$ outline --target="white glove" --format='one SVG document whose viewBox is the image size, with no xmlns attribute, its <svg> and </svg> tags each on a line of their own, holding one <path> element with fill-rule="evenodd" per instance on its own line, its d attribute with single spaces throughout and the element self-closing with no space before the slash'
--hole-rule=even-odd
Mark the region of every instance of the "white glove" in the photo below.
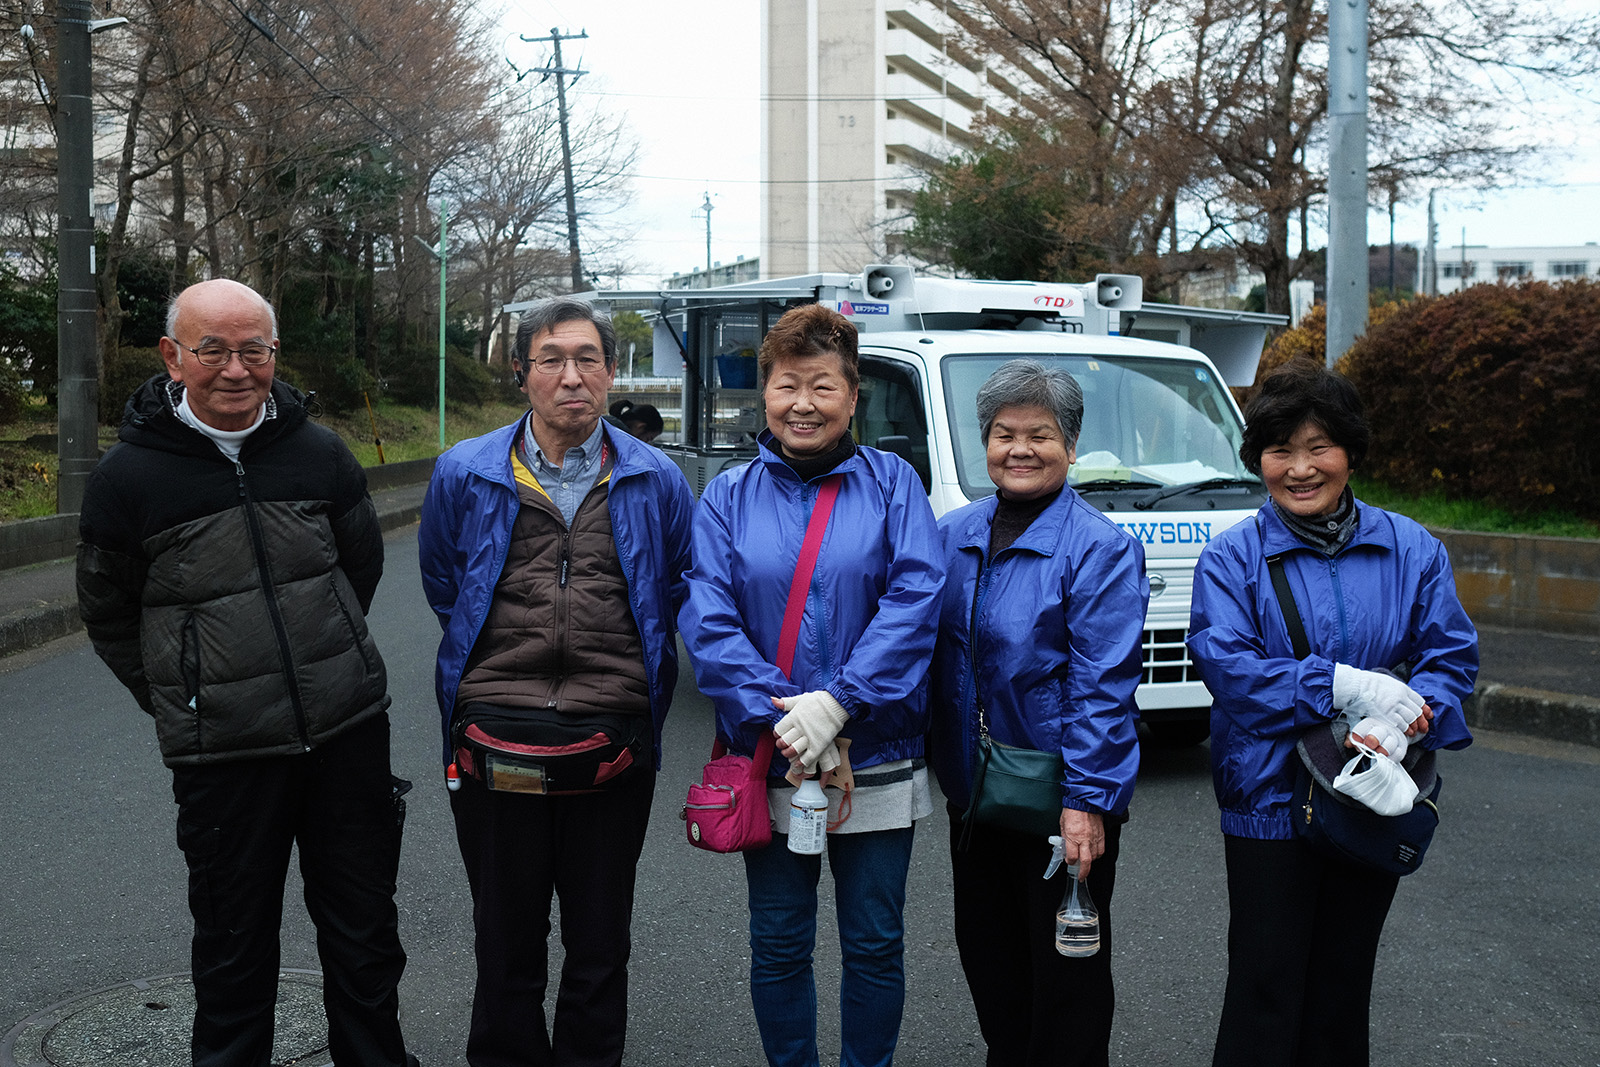
<svg viewBox="0 0 1600 1067">
<path fill-rule="evenodd" d="M 1366 738 L 1373 738 L 1382 747 L 1389 758 L 1397 762 L 1403 759 L 1408 749 L 1409 743 L 1403 731 L 1396 728 L 1394 724 L 1387 720 L 1374 717 L 1368 717 L 1362 719 L 1353 726 L 1352 732 Z"/>
<path fill-rule="evenodd" d="M 1360 670 L 1344 664 L 1335 664 L 1333 675 L 1333 706 L 1359 718 L 1376 718 L 1394 724 L 1403 734 L 1423 713 L 1425 702 L 1421 696 L 1393 676 L 1373 671 Z"/>
<path fill-rule="evenodd" d="M 830 742 L 823 750 L 815 766 L 815 773 L 825 774 L 838 768 L 842 762 L 837 742 Z M 790 771 L 787 777 L 796 786 L 812 773 L 804 765 L 800 759 L 791 760 Z"/>
<path fill-rule="evenodd" d="M 796 750 L 796 756 L 808 774 L 818 768 L 828 749 L 849 718 L 848 713 L 830 693 L 819 690 L 792 696 L 772 699 L 787 712 L 774 727 L 781 743 Z M 832 756 L 837 767 L 837 751 Z"/>
</svg>

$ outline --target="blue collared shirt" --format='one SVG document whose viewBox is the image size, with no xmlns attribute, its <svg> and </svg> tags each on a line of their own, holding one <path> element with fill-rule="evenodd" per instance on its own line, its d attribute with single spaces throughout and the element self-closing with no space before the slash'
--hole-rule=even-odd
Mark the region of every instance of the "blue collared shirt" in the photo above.
<svg viewBox="0 0 1600 1067">
<path fill-rule="evenodd" d="M 559 462 L 553 465 L 540 448 L 531 430 L 531 420 L 524 420 L 523 444 L 526 455 L 530 458 L 529 467 L 540 485 L 560 512 L 570 528 L 580 504 L 594 486 L 602 468 L 603 431 L 604 421 L 599 421 L 591 434 L 580 447 L 569 448 Z"/>
</svg>

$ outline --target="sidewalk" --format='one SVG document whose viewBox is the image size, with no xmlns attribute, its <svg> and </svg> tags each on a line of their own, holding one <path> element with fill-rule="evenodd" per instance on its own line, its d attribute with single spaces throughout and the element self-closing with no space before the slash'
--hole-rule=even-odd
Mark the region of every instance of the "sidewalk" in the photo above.
<svg viewBox="0 0 1600 1067">
<path fill-rule="evenodd" d="M 74 559 L 64 559 L 0 571 L 0 658 L 81 630 L 82 624 L 77 611 Z M 376 490 L 372 494 L 382 528 L 387 531 L 418 521 L 426 483 Z"/>
<path fill-rule="evenodd" d="M 1466 710 L 1472 726 L 1600 747 L 1600 634 L 1590 637 L 1484 627 L 1480 629 L 1481 668 L 1476 691 Z M 74 562 L 69 559 L 0 571 L 0 658 L 81 630 L 75 599 Z M 417 522 L 426 485 L 418 484 L 377 490 L 372 493 L 383 530 L 388 531 Z"/>
</svg>

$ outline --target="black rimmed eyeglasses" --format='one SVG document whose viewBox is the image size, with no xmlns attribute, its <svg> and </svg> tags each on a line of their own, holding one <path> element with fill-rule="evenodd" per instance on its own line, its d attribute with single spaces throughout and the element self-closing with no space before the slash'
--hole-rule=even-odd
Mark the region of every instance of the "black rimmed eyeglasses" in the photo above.
<svg viewBox="0 0 1600 1067">
<path fill-rule="evenodd" d="M 603 358 L 589 355 L 563 357 L 551 353 L 532 359 L 533 368 L 539 373 L 551 375 L 561 373 L 568 362 L 572 363 L 580 374 L 586 376 L 602 372 L 608 364 Z"/>
</svg>

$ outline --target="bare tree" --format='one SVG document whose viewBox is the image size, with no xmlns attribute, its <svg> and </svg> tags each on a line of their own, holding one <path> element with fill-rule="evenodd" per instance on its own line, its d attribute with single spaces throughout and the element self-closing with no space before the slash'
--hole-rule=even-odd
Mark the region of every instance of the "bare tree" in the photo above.
<svg viewBox="0 0 1600 1067">
<path fill-rule="evenodd" d="M 971 48 L 1026 74 L 1046 95 L 1018 109 L 1017 119 L 1055 130 L 1077 126 L 1073 179 L 1086 183 L 1085 209 L 1060 219 L 1068 234 L 1104 240 L 1094 223 L 1121 216 L 1140 248 L 1152 248 L 1165 231 L 1170 251 L 1228 244 L 1267 277 L 1267 310 L 1287 311 L 1289 281 L 1305 266 L 1309 222 L 1325 191 L 1326 21 L 1312 0 L 1138 0 L 1064 4 L 1057 0 L 954 0 Z M 1423 179 L 1487 181 L 1530 157 L 1503 134 L 1533 85 L 1555 83 L 1584 89 L 1600 65 L 1600 14 L 1561 4 L 1487 0 L 1465 6 L 1437 0 L 1373 0 L 1370 11 L 1370 133 L 1376 185 L 1403 187 Z M 1291 229 L 1298 224 L 1301 252 L 1289 255 Z"/>
</svg>

